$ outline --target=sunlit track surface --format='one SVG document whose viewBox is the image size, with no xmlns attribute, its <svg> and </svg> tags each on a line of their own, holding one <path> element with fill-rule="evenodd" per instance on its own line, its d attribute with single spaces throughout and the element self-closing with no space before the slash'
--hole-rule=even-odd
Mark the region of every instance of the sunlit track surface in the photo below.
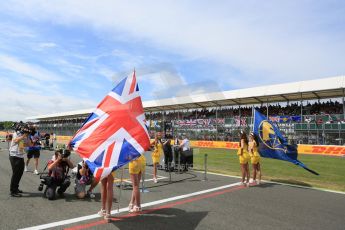
<svg viewBox="0 0 345 230">
<path fill-rule="evenodd" d="M 54 201 L 49 201 L 41 197 L 43 193 L 36 190 L 39 184 L 39 177 L 31 172 L 24 173 L 20 186 L 24 193 L 22 198 L 13 198 L 9 196 L 9 186 L 11 170 L 5 143 L 1 143 L 0 158 L 0 229 L 22 229 L 29 228 L 36 229 L 40 226 L 47 225 L 51 229 L 343 229 L 344 224 L 345 195 L 282 185 L 269 183 L 246 188 L 238 184 L 240 179 L 208 174 L 208 181 L 203 181 L 203 174 L 191 171 L 186 174 L 171 173 L 172 184 L 169 180 L 169 174 L 163 171 L 157 171 L 160 176 L 159 183 L 155 184 L 151 181 L 152 177 L 152 167 L 147 167 L 146 181 L 145 186 L 149 192 L 142 194 L 143 213 L 129 216 L 126 210 L 131 192 L 129 184 L 122 192 L 119 205 L 120 213 L 115 214 L 111 223 L 106 223 L 100 218 L 94 215 L 100 208 L 100 201 L 99 186 L 95 190 L 96 198 L 80 200 L 74 197 L 72 185 L 66 192 L 65 197 Z M 42 151 L 40 169 L 44 168 L 44 162 L 51 158 L 53 152 Z M 117 212 L 118 203 L 113 203 L 113 213 Z M 115 195 L 118 199 L 119 188 L 114 186 Z M 80 160 L 77 156 L 73 155 L 72 159 L 75 163 Z M 123 178 L 129 178 L 126 169 Z M 116 177 L 120 178 L 122 172 L 118 171 Z M 72 219 L 80 220 L 72 223 L 67 222 Z M 151 160 L 148 155 L 147 160 Z M 34 165 L 30 165 L 31 170 Z"/>
</svg>

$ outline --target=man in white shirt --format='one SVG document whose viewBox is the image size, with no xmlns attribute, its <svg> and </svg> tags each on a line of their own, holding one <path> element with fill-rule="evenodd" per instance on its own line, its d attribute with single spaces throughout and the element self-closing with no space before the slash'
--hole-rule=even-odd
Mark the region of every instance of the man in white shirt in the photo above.
<svg viewBox="0 0 345 230">
<path fill-rule="evenodd" d="M 182 151 L 186 151 L 190 150 L 190 143 L 188 138 L 186 137 L 188 136 L 184 136 L 181 144 L 180 145 L 180 146 L 182 150 Z"/>
<path fill-rule="evenodd" d="M 182 143 L 180 145 L 181 151 L 182 149 L 181 160 L 181 164 L 183 168 L 184 171 L 188 171 L 187 160 L 188 155 L 187 153 L 189 152 L 190 148 L 190 142 L 187 136 L 185 134 L 183 137 Z"/>
<path fill-rule="evenodd" d="M 28 133 L 26 133 L 14 132 L 13 135 L 9 150 L 9 159 L 11 164 L 12 170 L 12 174 L 10 188 L 10 193 L 12 197 L 20 197 L 22 192 L 19 188 L 19 183 L 22 177 L 24 170 L 24 149 L 26 145 L 27 147 L 28 141 Z"/>
</svg>

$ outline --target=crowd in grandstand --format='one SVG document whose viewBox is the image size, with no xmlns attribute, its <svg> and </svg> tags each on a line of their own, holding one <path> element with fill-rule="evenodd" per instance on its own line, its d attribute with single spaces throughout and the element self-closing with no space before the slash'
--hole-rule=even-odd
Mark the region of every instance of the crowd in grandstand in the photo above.
<svg viewBox="0 0 345 230">
<path fill-rule="evenodd" d="M 216 117 L 221 118 L 226 118 L 236 116 L 240 116 L 247 117 L 251 116 L 252 112 L 252 106 L 244 106 L 242 107 L 225 107 L 218 109 L 214 108 L 206 109 L 197 109 L 180 112 L 174 111 L 166 112 L 164 115 L 164 120 L 184 120 L 191 119 L 214 118 Z M 343 114 L 343 104 L 337 101 L 329 101 L 325 102 L 306 103 L 308 104 L 303 106 L 303 115 L 314 115 L 337 114 Z M 297 103 L 293 103 L 283 106 L 278 103 L 278 104 L 268 106 L 269 115 L 273 115 L 282 116 L 287 115 L 292 116 L 297 115 L 301 115 L 301 106 Z M 147 114 L 147 119 L 155 120 L 163 118 L 163 114 L 164 113 L 158 112 L 156 113 Z M 262 105 L 264 106 L 256 107 L 262 114 L 267 114 L 267 105 Z"/>
<path fill-rule="evenodd" d="M 146 112 L 147 125 L 151 132 L 158 131 L 166 132 L 167 127 L 175 133 L 188 133 L 192 139 L 207 140 L 238 141 L 236 140 L 238 129 L 243 129 L 247 127 L 251 124 L 252 106 L 230 107 L 194 109 L 175 111 L 166 111 L 163 116 L 163 112 Z M 274 122 L 279 123 L 280 127 L 285 134 L 293 133 L 295 136 L 296 128 L 291 124 L 309 124 L 318 125 L 316 128 L 322 131 L 323 125 L 332 124 L 338 124 L 331 129 L 338 130 L 339 125 L 345 124 L 343 109 L 343 104 L 337 101 L 319 102 L 305 103 L 302 108 L 303 116 L 301 116 L 301 105 L 298 103 L 280 103 L 268 105 L 269 119 Z M 83 115 L 79 117 L 49 120 L 42 120 L 36 125 L 42 130 L 49 132 L 56 132 L 60 135 L 73 135 L 82 125 L 87 115 Z M 267 108 L 265 104 L 260 107 L 255 107 L 263 114 L 267 115 Z M 301 132 L 307 131 L 308 127 L 302 126 L 299 128 Z"/>
</svg>

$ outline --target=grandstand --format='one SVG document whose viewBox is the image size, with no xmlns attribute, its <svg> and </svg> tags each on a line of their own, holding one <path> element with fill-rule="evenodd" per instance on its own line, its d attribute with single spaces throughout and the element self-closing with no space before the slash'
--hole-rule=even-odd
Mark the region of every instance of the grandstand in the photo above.
<svg viewBox="0 0 345 230">
<path fill-rule="evenodd" d="M 251 127 L 252 119 L 251 115 L 253 106 L 269 117 L 272 121 L 276 122 L 288 138 L 291 143 L 316 144 L 331 144 L 342 145 L 345 138 L 345 107 L 344 103 L 345 87 L 345 75 L 335 77 L 273 85 L 203 94 L 148 101 L 143 102 L 145 112 L 149 127 L 151 131 L 160 130 L 173 135 L 178 135 L 182 133 L 188 133 L 191 139 L 206 140 L 237 141 L 239 130 L 244 129 L 248 131 Z M 41 132 L 53 132 L 59 135 L 73 135 L 92 111 L 92 109 L 74 111 L 29 117 L 28 120 L 36 120 Z"/>
</svg>

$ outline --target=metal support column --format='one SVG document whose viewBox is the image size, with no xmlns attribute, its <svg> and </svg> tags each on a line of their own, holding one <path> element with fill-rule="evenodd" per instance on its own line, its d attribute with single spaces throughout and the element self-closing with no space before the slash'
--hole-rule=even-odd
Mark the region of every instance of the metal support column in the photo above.
<svg viewBox="0 0 345 230">
<path fill-rule="evenodd" d="M 301 95 L 301 121 L 303 124 L 303 101 L 302 92 Z"/>
<path fill-rule="evenodd" d="M 208 154 L 205 154 L 204 157 L 204 181 L 207 181 L 207 160 Z"/>
<path fill-rule="evenodd" d="M 344 102 L 345 98 L 344 100 L 345 94 L 345 88 L 343 88 L 343 95 L 342 99 L 343 107 L 343 118 L 345 121 L 345 106 Z"/>
<path fill-rule="evenodd" d="M 303 99 L 302 94 L 301 92 L 300 99 L 300 105 L 301 103 L 300 108 L 300 110 L 301 114 L 300 112 L 301 120 L 302 125 L 303 123 Z M 303 144 L 308 144 L 309 142 L 309 127 L 307 127 L 308 129 L 308 138 L 307 136 L 308 142 L 306 143 Z M 303 125 L 301 126 L 302 128 L 302 133 L 303 131 Z"/>
<path fill-rule="evenodd" d="M 218 107 L 216 107 L 216 142 L 218 139 Z"/>
<path fill-rule="evenodd" d="M 162 123 L 163 123 L 162 126 L 163 131 L 162 129 L 164 139 L 165 137 L 165 111 L 163 111 L 162 114 L 163 114 L 162 119 L 163 120 Z"/>
</svg>

